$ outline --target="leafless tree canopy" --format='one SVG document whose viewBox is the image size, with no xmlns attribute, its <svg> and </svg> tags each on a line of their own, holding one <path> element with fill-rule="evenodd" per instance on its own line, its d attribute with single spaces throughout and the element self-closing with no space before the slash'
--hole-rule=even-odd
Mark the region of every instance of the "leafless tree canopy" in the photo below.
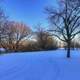
<svg viewBox="0 0 80 80">
<path fill-rule="evenodd" d="M 0 47 L 2 45 L 2 41 L 4 29 L 4 24 L 7 20 L 7 16 L 5 14 L 2 8 L 0 6 Z"/>
<path fill-rule="evenodd" d="M 60 3 L 63 7 L 61 9 L 60 5 L 58 9 L 54 8 L 56 9 L 50 8 L 46 8 L 47 14 L 48 12 L 48 17 L 51 23 L 52 23 L 53 29 L 54 30 L 50 30 L 54 32 L 53 35 L 60 39 L 61 40 L 67 43 L 68 48 L 67 52 L 68 50 L 67 55 L 67 57 L 70 57 L 70 44 L 72 40 L 76 35 L 80 33 L 80 3 L 79 5 L 80 1 L 79 0 L 73 1 L 75 0 L 60 0 L 59 4 Z"/>
<path fill-rule="evenodd" d="M 37 37 L 38 47 L 43 50 L 45 49 L 49 50 L 50 49 L 57 49 L 57 43 L 56 39 L 53 38 L 55 37 L 50 36 L 49 32 L 47 32 L 40 24 L 39 26 L 38 24 L 36 33 Z"/>
<path fill-rule="evenodd" d="M 14 50 L 17 50 L 19 46 L 19 44 L 20 44 L 22 40 L 27 39 L 29 34 L 31 33 L 31 31 L 30 27 L 26 26 L 25 24 L 12 21 L 6 21 L 4 25 L 3 31 L 2 35 L 3 34 L 2 42 L 4 47 L 9 48 L 10 50 L 10 48 Z M 7 46 L 5 46 L 6 43 Z"/>
</svg>

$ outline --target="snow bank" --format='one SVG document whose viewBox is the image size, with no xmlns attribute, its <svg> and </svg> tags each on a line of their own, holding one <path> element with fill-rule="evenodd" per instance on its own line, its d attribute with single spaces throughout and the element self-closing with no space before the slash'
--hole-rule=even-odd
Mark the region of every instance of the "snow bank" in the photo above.
<svg viewBox="0 0 80 80">
<path fill-rule="evenodd" d="M 80 51 L 78 50 L 72 51 L 72 57 L 69 59 L 66 58 L 66 54 L 65 52 L 67 51 L 61 50 L 58 50 L 54 51 L 48 51 L 36 52 L 26 53 L 26 52 L 21 54 L 17 53 L 19 54 L 15 53 L 16 54 L 12 53 L 14 54 L 1 55 L 0 58 L 0 80 L 80 80 Z"/>
<path fill-rule="evenodd" d="M 7 51 L 3 48 L 0 48 L 1 53 L 2 52 L 3 52 Z"/>
</svg>

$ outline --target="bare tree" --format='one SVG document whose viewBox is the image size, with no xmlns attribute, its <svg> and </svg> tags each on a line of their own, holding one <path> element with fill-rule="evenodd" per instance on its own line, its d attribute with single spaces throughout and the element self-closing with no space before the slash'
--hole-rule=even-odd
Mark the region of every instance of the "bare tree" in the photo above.
<svg viewBox="0 0 80 80">
<path fill-rule="evenodd" d="M 30 34 L 31 30 L 30 27 L 26 26 L 25 24 L 12 21 L 7 21 L 4 25 L 4 34 L 5 32 L 4 37 L 5 35 L 4 39 L 4 43 L 7 43 L 9 46 L 9 48 L 14 49 L 16 52 L 18 50 L 19 46 L 19 45 L 23 39 L 24 40 L 27 39 L 29 34 Z"/>
<path fill-rule="evenodd" d="M 51 8 L 47 7 L 49 8 L 46 8 L 47 14 L 48 12 L 48 17 L 50 21 L 54 27 L 53 26 L 53 30 L 49 30 L 52 31 L 54 36 L 55 36 L 62 41 L 66 42 L 67 44 L 67 56 L 69 59 L 70 55 L 70 50 L 71 42 L 76 35 L 80 33 L 80 1 L 78 0 L 74 1 L 76 0 L 60 0 L 59 5 L 60 5 L 59 8 L 54 8 L 56 9 Z M 62 4 L 62 8 L 61 6 Z"/>
<path fill-rule="evenodd" d="M 2 8 L 0 6 L 0 46 L 3 47 L 2 44 L 3 34 L 4 30 L 3 32 L 4 28 L 4 25 L 7 20 L 7 17 L 4 12 Z"/>
<path fill-rule="evenodd" d="M 38 47 L 41 49 L 39 50 L 44 50 L 57 49 L 57 44 L 56 41 L 57 43 L 56 39 L 53 38 L 55 37 L 50 36 L 49 32 L 47 32 L 40 24 L 39 26 L 38 24 L 36 33 L 37 37 Z"/>
</svg>

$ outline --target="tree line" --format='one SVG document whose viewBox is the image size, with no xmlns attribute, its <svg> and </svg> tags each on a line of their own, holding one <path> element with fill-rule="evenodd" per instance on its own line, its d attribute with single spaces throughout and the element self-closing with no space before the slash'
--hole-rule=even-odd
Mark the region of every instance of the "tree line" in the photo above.
<svg viewBox="0 0 80 80">
<path fill-rule="evenodd" d="M 58 3 L 58 8 L 52 7 L 46 7 L 45 9 L 46 15 L 47 13 L 49 23 L 50 23 L 49 29 L 46 30 L 45 28 L 40 25 L 37 26 L 37 30 L 35 31 L 33 31 L 30 27 L 25 24 L 21 22 L 17 22 L 8 20 L 8 19 L 5 14 L 3 10 L 1 8 L 0 11 L 0 47 L 2 47 L 6 49 L 8 51 L 29 51 L 46 50 L 52 50 L 57 49 L 62 45 L 67 49 L 67 56 L 69 59 L 70 55 L 70 49 L 73 48 L 80 48 L 80 44 L 79 41 L 74 41 L 74 39 L 79 39 L 80 35 L 80 1 L 78 0 L 74 1 L 76 0 L 59 0 Z M 60 45 L 58 40 L 60 40 L 64 43 L 62 44 Z"/>
</svg>

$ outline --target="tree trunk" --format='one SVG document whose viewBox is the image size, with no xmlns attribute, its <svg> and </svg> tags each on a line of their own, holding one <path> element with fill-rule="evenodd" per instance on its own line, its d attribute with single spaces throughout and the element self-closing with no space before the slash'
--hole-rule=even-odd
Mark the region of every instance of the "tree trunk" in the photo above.
<svg viewBox="0 0 80 80">
<path fill-rule="evenodd" d="M 71 57 L 70 52 L 70 42 L 71 44 L 70 40 L 67 44 L 68 45 L 67 48 L 67 58 L 70 58 Z"/>
<path fill-rule="evenodd" d="M 18 50 L 19 45 L 19 41 L 17 41 L 15 47 L 15 52 L 19 51 Z"/>
</svg>

